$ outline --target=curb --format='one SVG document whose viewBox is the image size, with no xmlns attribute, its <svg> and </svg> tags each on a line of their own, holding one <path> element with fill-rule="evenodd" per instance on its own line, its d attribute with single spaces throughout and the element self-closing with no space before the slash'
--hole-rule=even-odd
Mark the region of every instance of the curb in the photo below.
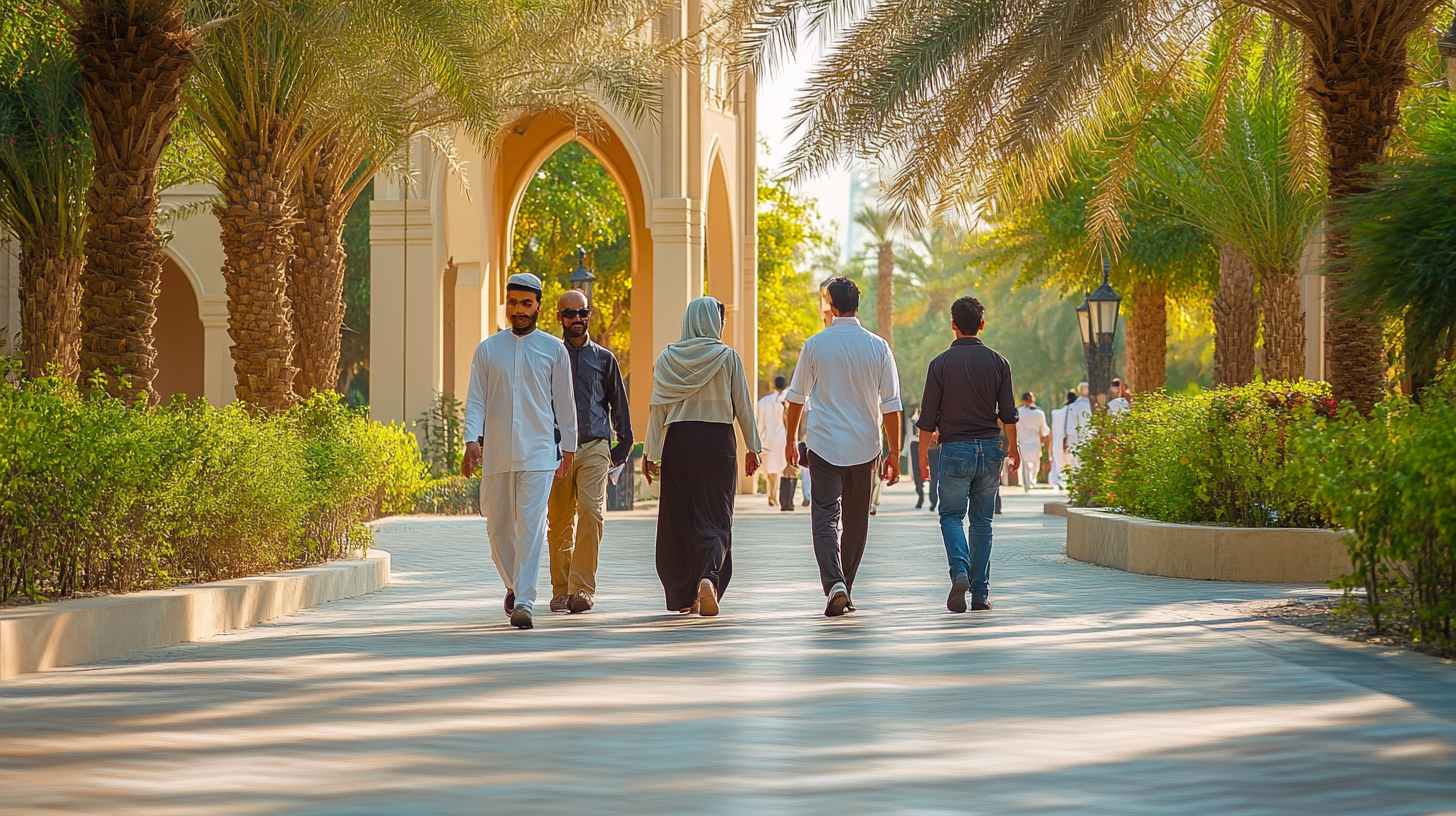
<svg viewBox="0 0 1456 816">
<path fill-rule="evenodd" d="M 372 548 L 364 559 L 330 562 L 312 567 L 233 580 L 143 592 L 70 600 L 0 611 L 0 682 L 26 674 L 94 662 L 131 653 L 167 647 L 246 627 L 316 605 L 373 592 L 390 583 L 390 553 Z"/>
<path fill-rule="evenodd" d="M 1066 554 L 1073 559 L 1129 572 L 1167 577 L 1239 582 L 1307 584 L 1328 582 L 1352 571 L 1344 530 L 1293 528 L 1243 528 L 1165 523 L 1092 509 L 1067 508 Z"/>
</svg>

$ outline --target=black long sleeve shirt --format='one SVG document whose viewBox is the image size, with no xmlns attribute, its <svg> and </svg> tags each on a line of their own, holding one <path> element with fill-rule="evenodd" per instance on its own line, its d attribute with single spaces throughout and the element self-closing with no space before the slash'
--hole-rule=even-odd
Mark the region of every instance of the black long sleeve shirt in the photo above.
<svg viewBox="0 0 1456 816">
<path fill-rule="evenodd" d="M 634 441 L 629 416 L 628 400 L 617 359 L 611 352 L 588 339 L 579 349 L 569 342 L 565 342 L 572 370 L 577 414 L 578 445 L 599 439 L 611 441 L 615 430 L 616 442 L 611 449 L 611 458 L 614 466 L 626 460 Z"/>
<path fill-rule="evenodd" d="M 1019 414 L 1014 400 L 1010 364 L 1003 356 L 988 347 L 977 336 L 955 339 L 950 348 L 932 360 L 929 366 L 917 427 L 925 431 L 940 431 L 939 443 L 999 438 L 1001 432 L 997 419 L 1009 426 L 1018 422 Z"/>
</svg>

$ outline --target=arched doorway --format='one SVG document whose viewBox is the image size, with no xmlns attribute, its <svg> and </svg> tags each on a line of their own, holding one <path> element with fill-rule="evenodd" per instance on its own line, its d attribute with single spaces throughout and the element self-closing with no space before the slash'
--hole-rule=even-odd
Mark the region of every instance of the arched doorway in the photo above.
<svg viewBox="0 0 1456 816">
<path fill-rule="evenodd" d="M 156 300 L 157 319 L 152 332 L 158 373 L 153 385 L 163 405 L 180 393 L 190 400 L 205 396 L 205 333 L 199 314 L 197 296 L 189 276 L 171 256 L 164 256 L 160 290 Z"/>
<path fill-rule="evenodd" d="M 560 146 L 536 169 L 516 205 L 512 218 L 511 253 L 507 274 L 530 272 L 544 280 L 545 288 L 541 328 L 559 336 L 561 331 L 553 310 L 558 297 L 572 285 L 569 279 L 578 265 L 577 249 L 583 249 L 585 267 L 596 276 L 592 287 L 592 314 L 589 324 L 589 338 L 616 354 L 630 383 L 632 268 L 630 226 L 624 193 L 604 163 L 580 141 L 572 140 Z"/>
</svg>

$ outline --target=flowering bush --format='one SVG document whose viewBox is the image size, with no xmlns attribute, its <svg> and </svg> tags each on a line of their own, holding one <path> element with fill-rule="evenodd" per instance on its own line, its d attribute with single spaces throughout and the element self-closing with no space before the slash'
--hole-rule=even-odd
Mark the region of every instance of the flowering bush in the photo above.
<svg viewBox="0 0 1456 816">
<path fill-rule="evenodd" d="M 1156 393 L 1139 395 L 1130 409 L 1118 415 L 1096 414 L 1093 418 L 1094 435 L 1077 448 L 1082 467 L 1068 479 L 1074 505 L 1104 507 L 1147 518 L 1178 523 L 1217 523 L 1254 527 L 1292 527 L 1325 526 L 1326 519 L 1292 476 L 1290 436 L 1308 426 L 1316 415 L 1333 416 L 1336 408 L 1323 384 L 1301 383 L 1268 383 L 1204 391 L 1193 395 Z"/>
<path fill-rule="evenodd" d="M 120 592 L 243 576 L 322 561 L 368 545 L 368 529 L 361 523 L 381 515 L 412 510 L 426 472 L 413 437 L 399 427 L 381 425 L 344 406 L 335 394 L 316 395 L 291 411 L 256 418 L 237 405 L 215 410 L 203 401 L 140 409 L 101 395 L 82 396 L 73 385 L 45 378 L 16 384 L 0 383 L 0 602 L 20 593 L 38 601 L 87 592 Z"/>
</svg>

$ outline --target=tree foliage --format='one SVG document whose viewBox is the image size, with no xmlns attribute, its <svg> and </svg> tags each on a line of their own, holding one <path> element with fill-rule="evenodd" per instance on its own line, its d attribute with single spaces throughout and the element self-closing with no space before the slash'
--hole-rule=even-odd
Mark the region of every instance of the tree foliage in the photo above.
<svg viewBox="0 0 1456 816">
<path fill-rule="evenodd" d="M 596 275 L 589 329 L 592 339 L 615 353 L 625 375 L 630 367 L 629 350 L 631 334 L 631 255 L 627 206 L 622 192 L 606 167 L 582 144 L 570 141 L 549 157 L 535 173 L 518 208 L 513 229 L 511 273 L 528 272 L 535 274 L 547 285 L 540 327 L 559 335 L 561 329 L 554 317 L 556 300 L 570 285 L 567 280 L 576 267 L 578 246 L 586 251 L 585 265 Z"/>
<path fill-rule="evenodd" d="M 829 249 L 833 242 L 822 226 L 813 200 L 795 193 L 785 179 L 772 177 L 760 167 L 757 185 L 757 243 L 759 379 L 768 383 L 778 374 L 791 375 L 804 341 L 822 327 L 817 286 L 813 272 L 816 268 L 816 255 Z"/>
</svg>

